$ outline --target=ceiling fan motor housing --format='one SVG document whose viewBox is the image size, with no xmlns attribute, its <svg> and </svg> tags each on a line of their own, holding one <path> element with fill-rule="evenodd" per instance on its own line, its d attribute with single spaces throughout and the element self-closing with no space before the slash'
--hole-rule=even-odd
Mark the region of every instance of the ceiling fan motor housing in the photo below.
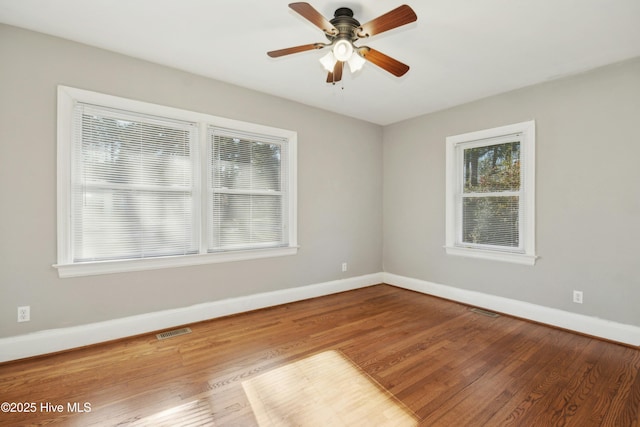
<svg viewBox="0 0 640 427">
<path fill-rule="evenodd" d="M 353 17 L 353 11 L 349 8 L 343 7 L 337 9 L 334 14 L 334 18 L 329 21 L 338 31 L 338 35 L 333 35 L 327 34 L 327 38 L 332 42 L 337 40 L 344 39 L 348 40 L 352 42 L 358 40 L 357 32 L 356 30 L 361 26 L 360 22 Z"/>
</svg>

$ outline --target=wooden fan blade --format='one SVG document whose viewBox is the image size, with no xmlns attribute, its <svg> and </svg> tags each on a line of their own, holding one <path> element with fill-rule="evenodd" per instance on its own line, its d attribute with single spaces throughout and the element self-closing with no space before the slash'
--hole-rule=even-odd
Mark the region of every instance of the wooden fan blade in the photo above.
<svg viewBox="0 0 640 427">
<path fill-rule="evenodd" d="M 333 72 L 328 72 L 327 78 L 326 81 L 328 83 L 332 83 L 334 82 L 333 77 Z"/>
<path fill-rule="evenodd" d="M 340 81 L 342 77 L 344 62 L 340 61 L 337 61 L 334 67 L 334 68 L 333 72 L 329 72 L 327 78 L 327 83 L 335 83 Z"/>
<path fill-rule="evenodd" d="M 289 3 L 289 7 L 296 12 L 316 26 L 326 33 L 334 35 L 338 33 L 338 30 L 323 16 L 314 8 L 309 3 L 303 2 Z"/>
<path fill-rule="evenodd" d="M 267 55 L 273 58 L 296 53 L 307 51 L 315 49 L 321 49 L 326 46 L 321 43 L 315 43 L 311 44 L 303 45 L 267 52 Z"/>
<path fill-rule="evenodd" d="M 417 16 L 411 7 L 407 5 L 403 5 L 370 21 L 361 26 L 361 31 L 357 34 L 360 38 L 372 36 L 407 24 L 417 20 Z"/>
<path fill-rule="evenodd" d="M 361 47 L 359 50 L 360 55 L 367 60 L 398 77 L 403 76 L 408 71 L 410 67 L 374 49 L 367 47 Z"/>
</svg>

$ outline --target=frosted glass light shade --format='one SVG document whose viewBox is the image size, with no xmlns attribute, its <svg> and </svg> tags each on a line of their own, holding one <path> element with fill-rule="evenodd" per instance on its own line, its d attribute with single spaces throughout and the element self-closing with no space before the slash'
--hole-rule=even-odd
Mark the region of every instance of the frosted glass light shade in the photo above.
<svg viewBox="0 0 640 427">
<path fill-rule="evenodd" d="M 337 60 L 334 55 L 332 51 L 329 51 L 326 55 L 322 57 L 319 61 L 328 72 L 333 72 Z"/>
<path fill-rule="evenodd" d="M 360 70 L 363 66 L 366 61 L 363 57 L 361 57 L 358 53 L 354 52 L 351 57 L 347 60 L 351 72 L 354 73 Z"/>
<path fill-rule="evenodd" d="M 347 40 L 343 40 L 336 42 L 333 48 L 333 53 L 335 57 L 338 61 L 346 61 L 352 56 L 353 52 L 353 47 L 351 43 Z"/>
</svg>

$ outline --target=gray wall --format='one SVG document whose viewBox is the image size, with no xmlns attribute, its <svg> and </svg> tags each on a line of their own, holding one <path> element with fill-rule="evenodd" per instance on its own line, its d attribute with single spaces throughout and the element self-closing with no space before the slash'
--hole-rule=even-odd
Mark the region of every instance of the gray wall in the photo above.
<svg viewBox="0 0 640 427">
<path fill-rule="evenodd" d="M 578 75 L 526 88 L 388 126 L 383 129 L 384 163 L 384 271 L 398 275 L 509 298 L 634 325 L 640 325 L 640 249 L 640 137 L 640 58 Z M 445 140 L 447 136 L 530 120 L 536 119 L 536 243 L 539 260 L 534 267 L 446 255 L 443 246 L 445 242 Z M 584 291 L 584 305 L 578 305 L 571 302 L 573 288 Z"/>
<path fill-rule="evenodd" d="M 526 88 L 382 128 L 234 86 L 94 48 L 0 24 L 0 338 L 34 331 L 71 326 L 378 272 L 382 271 L 640 326 L 640 275 L 636 270 L 640 232 L 640 140 L 636 129 L 640 114 L 640 58 L 576 76 Z M 299 186 L 298 213 L 300 250 L 297 256 L 60 280 L 52 266 L 56 261 L 56 85 L 60 84 L 297 131 L 299 138 Z M 448 256 L 444 252 L 444 176 L 446 136 L 528 120 L 537 120 L 537 253 L 541 257 L 534 267 Z M 16 324 L 16 306 L 31 305 L 32 322 Z M 584 290 L 584 305 L 571 304 L 571 290 Z M 326 138 L 326 123 L 330 121 L 337 131 Z M 340 263 L 349 262 L 349 273 L 340 273 Z"/>
<path fill-rule="evenodd" d="M 257 293 L 307 285 L 382 271 L 382 132 L 379 126 L 308 107 L 281 99 L 91 47 L 0 24 L 0 337 L 19 335 L 33 331 L 72 326 Z M 78 278 L 60 279 L 52 265 L 56 262 L 56 89 L 58 84 L 298 131 L 298 240 L 301 247 L 298 255 L 252 261 Z M 16 310 L 18 305 L 30 305 L 32 321 L 18 324 Z M 349 262 L 349 272 L 341 273 L 342 261 Z M 330 121 L 334 130 L 327 138 L 326 125 Z"/>
</svg>

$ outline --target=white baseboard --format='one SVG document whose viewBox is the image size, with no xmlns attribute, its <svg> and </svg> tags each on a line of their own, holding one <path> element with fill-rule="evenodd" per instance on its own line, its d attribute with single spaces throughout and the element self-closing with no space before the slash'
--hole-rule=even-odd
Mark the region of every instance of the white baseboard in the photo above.
<svg viewBox="0 0 640 427">
<path fill-rule="evenodd" d="M 640 346 L 640 327 L 606 320 L 511 299 L 448 286 L 388 273 L 382 273 L 384 283 L 411 290 L 502 313 L 529 320 L 609 340 L 633 346 Z"/>
<path fill-rule="evenodd" d="M 167 310 L 66 328 L 46 330 L 13 337 L 0 338 L 0 362 L 3 362 L 56 352 L 98 343 L 156 331 L 233 314 L 346 291 L 382 283 L 382 273 L 366 275 L 311 285 L 204 303 L 182 308 Z"/>
<path fill-rule="evenodd" d="M 640 327 L 601 319 L 487 294 L 471 291 L 388 273 L 375 273 L 366 275 L 311 285 L 210 302 L 182 308 L 167 310 L 72 327 L 40 331 L 28 334 L 0 339 L 0 362 L 4 362 L 51 353 L 170 328 L 224 316 L 370 286 L 381 283 L 387 283 L 398 287 L 463 303 L 593 336 L 634 346 L 640 346 Z"/>
</svg>

